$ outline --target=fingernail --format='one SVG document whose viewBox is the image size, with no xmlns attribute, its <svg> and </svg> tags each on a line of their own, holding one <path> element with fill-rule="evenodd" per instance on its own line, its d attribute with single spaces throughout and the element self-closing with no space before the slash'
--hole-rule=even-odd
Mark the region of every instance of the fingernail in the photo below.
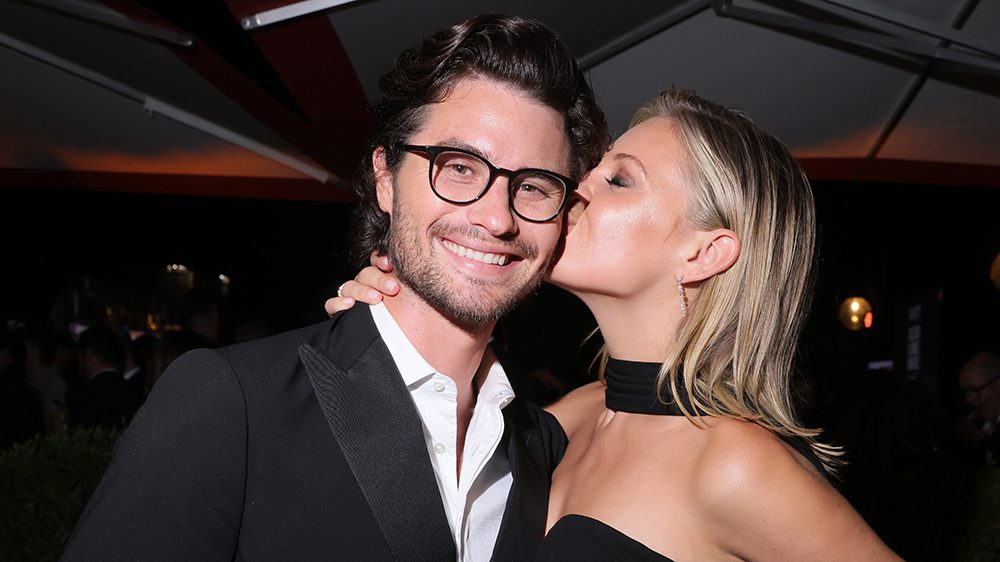
<svg viewBox="0 0 1000 562">
<path fill-rule="evenodd" d="M 380 294 L 379 292 L 372 290 L 371 290 L 367 292 L 367 297 L 370 299 L 376 300 L 379 298 Z"/>
<path fill-rule="evenodd" d="M 390 280 L 385 283 L 385 288 L 389 291 L 395 291 L 398 287 L 398 286 L 396 282 Z"/>
<path fill-rule="evenodd" d="M 346 305 L 353 306 L 355 303 L 355 299 L 351 297 L 343 297 L 342 299 L 342 303 Z"/>
</svg>

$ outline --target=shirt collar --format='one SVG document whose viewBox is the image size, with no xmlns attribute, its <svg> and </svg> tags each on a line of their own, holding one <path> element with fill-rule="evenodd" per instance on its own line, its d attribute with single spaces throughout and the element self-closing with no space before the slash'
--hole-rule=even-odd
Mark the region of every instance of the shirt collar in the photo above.
<svg viewBox="0 0 1000 562">
<path fill-rule="evenodd" d="M 386 345 L 401 375 L 405 385 L 409 387 L 432 375 L 436 372 L 415 348 L 389 312 L 382 302 L 371 306 L 371 313 L 377 329 Z"/>
<path fill-rule="evenodd" d="M 371 314 L 377 329 L 386 345 L 402 377 L 404 384 L 411 389 L 421 384 L 437 372 L 419 353 L 399 326 L 382 302 L 370 306 Z M 478 372 L 487 369 L 485 378 L 475 377 L 482 382 L 478 394 L 478 400 L 485 400 L 501 408 L 505 407 L 514 397 L 514 392 L 507 376 L 492 350 L 487 348 Z"/>
<path fill-rule="evenodd" d="M 125 371 L 122 376 L 126 380 L 131 380 L 134 376 L 138 374 L 142 367 L 137 365 L 127 371 Z"/>
<path fill-rule="evenodd" d="M 487 348 L 480 370 L 488 368 L 487 374 L 480 387 L 477 398 L 477 402 L 485 400 L 490 404 L 501 409 L 507 406 L 515 397 L 514 391 L 502 366 L 491 349 Z"/>
</svg>

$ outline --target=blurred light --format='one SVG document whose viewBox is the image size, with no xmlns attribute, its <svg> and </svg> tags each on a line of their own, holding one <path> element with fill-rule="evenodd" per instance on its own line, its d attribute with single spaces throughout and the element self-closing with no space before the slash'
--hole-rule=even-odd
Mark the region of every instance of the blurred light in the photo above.
<svg viewBox="0 0 1000 562">
<path fill-rule="evenodd" d="M 302 16 L 352 2 L 356 0 L 302 0 L 255 14 L 241 19 L 239 24 L 246 30 L 251 30 Z"/>
<path fill-rule="evenodd" d="M 188 269 L 185 265 L 181 264 L 168 264 L 166 270 L 169 273 L 184 273 L 188 271 Z"/>
<path fill-rule="evenodd" d="M 872 307 L 866 299 L 859 297 L 852 297 L 843 301 L 839 308 L 838 315 L 840 322 L 848 329 L 853 331 L 871 328 L 873 321 Z"/>
<path fill-rule="evenodd" d="M 220 282 L 224 285 L 229 285 L 231 281 L 228 275 L 221 274 L 220 273 L 218 277 Z"/>
<path fill-rule="evenodd" d="M 71 338 L 74 342 L 78 342 L 79 339 L 83 332 L 84 332 L 91 327 L 87 324 L 76 322 L 71 322 L 68 326 Z"/>
<path fill-rule="evenodd" d="M 892 371 L 894 367 L 894 362 L 891 360 L 877 360 L 875 361 L 870 361 L 867 365 L 867 370 L 872 371 L 879 370 L 883 370 Z"/>
<path fill-rule="evenodd" d="M 152 313 L 147 313 L 146 320 L 146 324 L 148 332 L 157 332 L 160 327 L 160 315 Z"/>
</svg>

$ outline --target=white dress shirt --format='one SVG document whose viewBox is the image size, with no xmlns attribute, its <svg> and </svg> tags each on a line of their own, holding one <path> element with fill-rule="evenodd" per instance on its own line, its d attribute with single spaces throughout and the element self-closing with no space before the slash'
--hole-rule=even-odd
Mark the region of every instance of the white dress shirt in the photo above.
<svg viewBox="0 0 1000 562">
<path fill-rule="evenodd" d="M 370 306 L 374 322 L 409 390 L 420 417 L 427 447 L 460 562 L 487 561 L 492 555 L 512 482 L 512 476 L 506 449 L 499 446 L 504 430 L 503 408 L 513 400 L 514 393 L 507 377 L 492 351 L 487 349 L 475 380 L 482 380 L 470 424 L 466 435 L 460 478 L 457 473 L 457 387 L 452 379 L 434 370 L 414 347 L 382 303 Z"/>
</svg>

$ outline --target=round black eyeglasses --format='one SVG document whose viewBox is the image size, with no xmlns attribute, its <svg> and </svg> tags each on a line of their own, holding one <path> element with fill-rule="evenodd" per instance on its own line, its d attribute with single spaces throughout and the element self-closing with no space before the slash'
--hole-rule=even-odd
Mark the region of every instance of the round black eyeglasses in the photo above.
<svg viewBox="0 0 1000 562">
<path fill-rule="evenodd" d="M 564 207 L 569 195 L 578 185 L 576 181 L 551 171 L 531 168 L 512 170 L 497 167 L 479 155 L 463 149 L 440 146 L 424 146 L 404 144 L 400 148 L 406 151 L 425 155 L 429 161 L 429 179 L 432 190 L 440 199 L 455 204 L 467 204 L 477 201 L 487 193 L 498 175 L 508 178 L 508 194 L 510 207 L 516 215 L 529 222 L 547 222 L 558 216 Z"/>
<path fill-rule="evenodd" d="M 967 394 L 973 394 L 978 396 L 981 392 L 994 383 L 1000 380 L 1000 376 L 996 376 L 988 381 L 978 386 L 971 388 L 963 388 L 963 391 Z"/>
</svg>

